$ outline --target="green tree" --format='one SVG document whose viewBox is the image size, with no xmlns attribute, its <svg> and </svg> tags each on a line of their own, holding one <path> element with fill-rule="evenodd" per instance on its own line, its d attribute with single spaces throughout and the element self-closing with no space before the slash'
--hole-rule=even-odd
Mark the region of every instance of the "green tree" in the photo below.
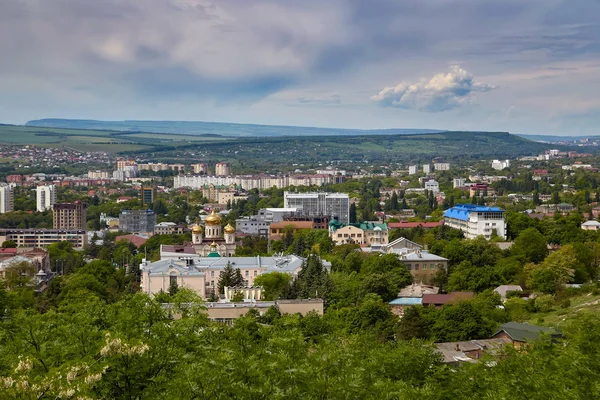
<svg viewBox="0 0 600 400">
<path fill-rule="evenodd" d="M 231 287 L 235 286 L 235 271 L 229 262 L 228 262 L 219 276 L 218 287 L 219 294 L 224 295 L 224 287 Z"/>
<path fill-rule="evenodd" d="M 290 285 L 291 275 L 286 273 L 276 272 L 269 273 L 264 273 L 258 276 L 254 280 L 254 285 L 263 287 L 263 299 L 269 301 L 275 300 L 281 297 L 286 289 L 286 287 Z"/>
<path fill-rule="evenodd" d="M 544 260 L 548 252 L 546 238 L 537 229 L 532 227 L 524 230 L 519 233 L 510 249 L 511 254 L 519 258 L 523 262 L 531 262 L 538 263 Z"/>
</svg>

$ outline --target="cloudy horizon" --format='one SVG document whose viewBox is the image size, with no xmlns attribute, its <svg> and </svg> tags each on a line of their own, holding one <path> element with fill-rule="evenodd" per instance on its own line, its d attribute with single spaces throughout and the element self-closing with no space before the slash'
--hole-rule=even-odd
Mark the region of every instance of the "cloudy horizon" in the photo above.
<svg viewBox="0 0 600 400">
<path fill-rule="evenodd" d="M 600 42 L 600 2 L 593 0 L 533 0 L 526 2 L 518 0 L 433 0 L 425 2 L 382 0 L 308 0 L 300 2 L 289 0 L 95 0 L 3 0 L 0 4 L 0 123 L 20 123 L 39 118 L 65 118 L 115 120 L 184 120 L 367 129 L 402 128 L 503 131 L 533 134 L 600 135 Z"/>
</svg>

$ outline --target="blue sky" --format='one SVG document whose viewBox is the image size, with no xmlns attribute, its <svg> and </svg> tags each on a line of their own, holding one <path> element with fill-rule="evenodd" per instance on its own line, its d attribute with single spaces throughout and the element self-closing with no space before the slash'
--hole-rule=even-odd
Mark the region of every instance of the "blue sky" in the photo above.
<svg viewBox="0 0 600 400">
<path fill-rule="evenodd" d="M 194 120 L 355 128 L 430 128 L 505 131 L 538 134 L 600 134 L 600 2 L 596 0 L 301 0 L 54 0 L 0 0 L 0 122 L 19 123 L 38 118 Z"/>
</svg>

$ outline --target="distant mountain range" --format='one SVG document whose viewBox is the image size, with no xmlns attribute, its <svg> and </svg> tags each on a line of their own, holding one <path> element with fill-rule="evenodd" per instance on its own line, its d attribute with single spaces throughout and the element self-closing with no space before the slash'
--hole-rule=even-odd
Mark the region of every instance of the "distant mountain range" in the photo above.
<svg viewBox="0 0 600 400">
<path fill-rule="evenodd" d="M 140 120 L 110 121 L 67 119 L 40 119 L 26 122 L 26 126 L 60 128 L 105 130 L 139 132 L 181 134 L 196 135 L 215 134 L 236 137 L 266 137 L 289 136 L 346 136 L 369 135 L 402 135 L 434 133 L 441 132 L 441 130 L 425 129 L 376 129 L 372 130 L 327 128 L 247 124 L 212 122 L 190 121 L 144 121 Z"/>
</svg>

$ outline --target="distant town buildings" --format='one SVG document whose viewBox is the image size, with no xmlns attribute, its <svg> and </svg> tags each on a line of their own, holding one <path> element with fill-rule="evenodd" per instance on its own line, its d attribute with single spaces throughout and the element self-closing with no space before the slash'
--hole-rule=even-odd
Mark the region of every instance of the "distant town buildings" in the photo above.
<svg viewBox="0 0 600 400">
<path fill-rule="evenodd" d="M 466 182 L 466 179 L 464 178 L 454 178 L 453 181 L 453 188 L 457 188 L 464 187 Z"/>
<path fill-rule="evenodd" d="M 46 229 L 0 229 L 0 243 L 7 241 L 14 241 L 18 247 L 46 247 L 51 244 L 64 241 L 72 242 L 74 248 L 83 248 L 87 243 L 87 234 L 85 230 L 68 230 Z"/>
<path fill-rule="evenodd" d="M 434 170 L 437 171 L 446 171 L 450 170 L 450 163 L 442 162 L 436 162 L 438 163 L 434 163 Z"/>
<path fill-rule="evenodd" d="M 39 213 L 47 210 L 51 210 L 56 201 L 56 189 L 54 185 L 41 185 L 36 187 L 36 195 L 37 205 L 36 209 Z"/>
<path fill-rule="evenodd" d="M 349 212 L 350 202 L 349 195 L 344 193 L 294 193 L 286 191 L 284 194 L 284 208 L 297 208 L 296 214 L 312 217 L 326 216 L 337 219 L 340 223 L 349 224 Z"/>
<path fill-rule="evenodd" d="M 329 236 L 336 245 L 345 244 L 354 244 L 370 246 L 379 246 L 388 244 L 388 239 L 389 233 L 387 225 L 384 223 L 370 222 L 354 223 L 346 225 L 341 223 L 336 220 L 332 220 L 329 224 Z"/>
<path fill-rule="evenodd" d="M 204 233 L 202 226 L 196 224 L 192 226 L 192 242 L 196 253 L 202 257 L 225 256 L 234 256 L 237 247 L 236 238 L 236 231 L 234 227 L 228 224 L 223 228 L 221 224 L 221 216 L 213 211 L 205 220 Z"/>
<path fill-rule="evenodd" d="M 410 165 L 408 169 L 409 176 L 410 175 L 414 175 L 418 173 L 418 165 Z"/>
<path fill-rule="evenodd" d="M 257 189 L 261 190 L 274 188 L 283 188 L 291 186 L 321 186 L 325 184 L 335 182 L 337 176 L 331 175 L 323 175 L 300 174 L 296 175 L 255 175 L 233 176 L 186 175 L 174 176 L 174 188 L 187 188 L 199 190 L 206 186 L 211 184 L 220 187 L 233 185 L 245 190 Z"/>
<path fill-rule="evenodd" d="M 204 163 L 196 163 L 198 164 L 193 164 L 192 163 L 191 168 L 194 174 L 208 175 L 209 173 L 209 168 L 208 164 Z"/>
<path fill-rule="evenodd" d="M 506 239 L 506 225 L 504 213 L 502 209 L 495 207 L 478 206 L 469 204 L 458 204 L 444 212 L 444 223 L 448 226 L 462 231 L 466 238 L 471 239 L 482 236 L 489 240 L 494 232 L 501 238 Z"/>
<path fill-rule="evenodd" d="M 121 231 L 134 233 L 151 234 L 154 232 L 154 228 L 156 224 L 156 214 L 151 210 L 123 210 L 119 217 L 119 227 Z"/>
<path fill-rule="evenodd" d="M 220 162 L 216 164 L 215 169 L 215 175 L 218 176 L 230 176 L 231 174 L 231 169 L 229 164 L 224 162 Z"/>
<path fill-rule="evenodd" d="M 491 164 L 491 167 L 496 170 L 502 170 L 510 167 L 510 160 L 506 159 L 508 160 L 493 160 Z"/>
<path fill-rule="evenodd" d="M 86 219 L 87 215 L 86 211 L 87 207 L 86 203 L 80 201 L 76 201 L 72 203 L 55 203 L 53 206 L 53 228 L 59 230 L 85 230 L 87 226 L 87 221 Z"/>
<path fill-rule="evenodd" d="M 2 214 L 14 211 L 14 194 L 13 189 L 11 185 L 2 183 L 0 186 L 0 214 Z"/>
<path fill-rule="evenodd" d="M 432 192 L 435 194 L 439 193 L 440 191 L 439 187 L 439 183 L 435 180 L 434 179 L 430 179 L 424 183 L 424 189 Z"/>
<path fill-rule="evenodd" d="M 286 216 L 290 216 L 297 212 L 295 208 L 288 209 L 284 208 L 263 208 L 258 211 L 257 215 L 246 217 L 241 217 L 236 220 L 236 230 L 244 234 L 253 235 L 268 236 L 270 223 L 283 221 Z"/>
<path fill-rule="evenodd" d="M 142 206 L 148 206 L 154 203 L 154 202 L 156 198 L 156 186 L 146 186 L 142 185 L 142 186 L 138 188 L 138 192 L 137 196 L 139 201 L 141 202 Z"/>
<path fill-rule="evenodd" d="M 424 164 L 422 167 L 423 173 L 427 174 L 431 172 L 431 165 L 429 164 Z"/>
<path fill-rule="evenodd" d="M 90 179 L 110 179 L 110 173 L 106 171 L 96 170 L 95 171 L 89 170 L 87 176 Z"/>
</svg>

